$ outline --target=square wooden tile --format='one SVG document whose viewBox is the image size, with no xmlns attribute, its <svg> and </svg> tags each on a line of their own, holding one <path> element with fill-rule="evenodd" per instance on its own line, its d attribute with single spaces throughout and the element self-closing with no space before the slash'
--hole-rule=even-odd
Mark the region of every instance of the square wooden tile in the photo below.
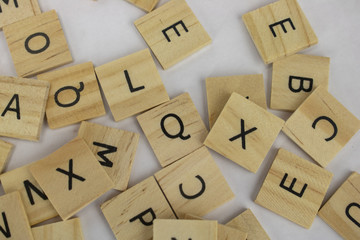
<svg viewBox="0 0 360 240">
<path fill-rule="evenodd" d="M 29 17 L 37 15 L 41 13 L 37 0 L 11 0 L 7 1 L 2 1 L 0 4 L 0 30 L 5 26 L 26 18 Z"/>
<path fill-rule="evenodd" d="M 220 240 L 246 240 L 247 238 L 247 233 L 245 232 L 243 232 L 235 228 L 226 226 L 221 224 L 218 224 L 218 228 L 217 230 L 218 234 L 217 239 Z M 194 220 L 204 220 L 201 218 L 190 214 L 186 214 L 185 217 L 185 219 Z"/>
<path fill-rule="evenodd" d="M 171 0 L 148 14 L 135 21 L 135 25 L 138 30 L 164 69 L 166 69 L 174 65 L 197 51 L 207 45 L 211 43 L 211 39 L 190 8 L 185 0 Z"/>
<path fill-rule="evenodd" d="M 105 171 L 101 166 L 83 139 L 75 139 L 60 148 L 48 156 L 42 159 L 30 166 L 30 170 L 36 180 L 44 191 L 62 219 L 66 220 L 113 187 L 113 183 Z"/>
<path fill-rule="evenodd" d="M 158 0 L 127 0 L 127 1 L 144 10 L 148 12 L 151 12 L 157 4 L 160 1 Z"/>
<path fill-rule="evenodd" d="M 12 152 L 12 150 L 14 146 L 13 144 L 0 140 L 0 172 L 1 174 L 6 165 L 8 160 L 9 159 Z"/>
<path fill-rule="evenodd" d="M 360 128 L 360 120 L 358 119 L 350 112 L 324 88 L 319 86 L 303 103 L 291 116 L 286 122 L 283 129 L 284 133 L 306 152 L 319 164 L 323 167 L 326 167 L 329 163 L 346 144 L 351 138 Z"/>
<path fill-rule="evenodd" d="M 0 135 L 10 137 L 34 141 L 38 141 L 40 137 L 44 116 L 46 103 L 49 91 L 49 84 L 45 81 L 39 81 L 39 80 L 0 76 Z"/>
<path fill-rule="evenodd" d="M 210 132 L 205 141 L 205 145 L 250 171 L 255 173 L 257 171 L 272 145 L 283 126 L 284 121 L 240 95 L 236 93 L 233 93 L 224 108 Z"/>
<path fill-rule="evenodd" d="M 176 217 L 156 181 L 154 177 L 150 177 L 134 186 L 117 196 L 109 200 L 101 205 L 101 209 L 116 238 L 119 240 L 148 240 L 152 239 L 153 233 L 153 222 L 155 218 L 166 219 L 175 219 Z"/>
<path fill-rule="evenodd" d="M 82 240 L 84 239 L 82 231 L 80 219 L 79 218 L 75 218 L 70 220 L 69 220 L 50 224 L 33 228 L 32 227 L 32 231 L 34 238 L 34 240 Z"/>
<path fill-rule="evenodd" d="M 46 108 L 46 115 L 49 127 L 53 129 L 62 127 L 100 116 L 105 115 L 105 110 L 97 80 L 92 62 L 89 62 L 46 73 L 37 76 L 38 79 L 48 81 L 51 86 Z"/>
<path fill-rule="evenodd" d="M 340 235 L 345 239 L 360 239 L 360 215 L 359 211 L 360 205 L 360 174 L 354 171 L 350 176 L 339 188 L 320 210 L 318 214 L 324 221 Z"/>
<path fill-rule="evenodd" d="M 201 220 L 177 220 L 159 219 L 154 220 L 154 235 L 153 240 L 163 240 L 184 239 L 205 240 L 217 240 L 217 221 Z"/>
<path fill-rule="evenodd" d="M 150 144 L 162 167 L 164 167 L 174 162 L 201 147 L 208 133 L 208 132 L 197 110 L 188 93 L 184 93 L 165 103 L 138 116 L 137 119 Z"/>
<path fill-rule="evenodd" d="M 154 107 L 169 100 L 169 97 L 163 84 L 155 64 L 148 48 L 132 54 L 96 68 L 96 73 L 110 108 L 116 122 Z"/>
<path fill-rule="evenodd" d="M 220 114 L 229 98 L 234 91 L 257 104 L 266 110 L 267 109 L 265 92 L 263 76 L 262 74 L 255 74 L 253 75 L 239 75 L 235 76 L 215 77 L 211 77 L 206 79 L 206 83 L 207 99 L 208 106 L 209 124 L 211 129 Z"/>
<path fill-rule="evenodd" d="M 19 240 L 34 240 L 28 220 L 18 192 L 12 192 L 14 193 L 7 194 L 0 197 L 0 210 L 1 214 L 0 218 L 1 226 L 0 239 Z"/>
<path fill-rule="evenodd" d="M 179 218 L 183 218 L 186 213 L 191 213 L 197 216 L 203 216 L 225 203 L 231 200 L 235 197 L 221 172 L 206 147 L 202 147 L 167 167 L 159 171 L 155 175 L 156 179 L 174 211 Z"/>
<path fill-rule="evenodd" d="M 298 3 L 296 0 L 280 0 L 276 2 L 247 13 L 242 16 L 243 20 L 259 53 L 266 64 L 271 63 L 285 56 L 291 55 L 299 51 L 316 44 L 318 40 L 311 26 Z"/>
<path fill-rule="evenodd" d="M 273 109 L 295 111 L 301 104 L 311 93 L 315 89 L 320 85 L 327 89 L 328 87 L 329 76 L 330 58 L 326 57 L 308 55 L 296 54 L 280 60 L 273 63 L 272 83 L 271 92 L 271 103 L 270 107 Z"/>
<path fill-rule="evenodd" d="M 118 190 L 123 191 L 127 189 L 131 171 L 137 148 L 139 139 L 139 134 L 119 129 L 109 127 L 94 123 L 84 121 L 81 124 L 78 135 L 79 137 L 83 138 L 111 179 L 114 183 L 114 188 Z"/>
<path fill-rule="evenodd" d="M 19 168 L 9 171 L 1 175 L 1 182 L 5 193 L 11 193 L 17 191 L 20 193 L 23 204 L 29 220 L 30 225 L 34 225 L 52 218 L 58 216 L 58 214 L 48 199 L 48 198 L 42 189 L 32 175 L 29 168 L 33 164 L 29 164 Z"/>
<path fill-rule="evenodd" d="M 72 57 L 67 44 L 57 13 L 53 10 L 31 17 L 30 17 L 6 26 L 3 29 L 5 36 L 15 67 L 18 76 L 25 77 L 29 77 L 52 69 L 66 64 L 72 62 Z"/>
<path fill-rule="evenodd" d="M 330 184 L 333 174 L 311 162 L 301 158 L 290 152 L 283 149 L 279 149 L 278 153 L 255 200 L 256 203 L 306 228 L 310 228 L 315 218 Z"/>
<path fill-rule="evenodd" d="M 270 240 L 270 238 L 257 219 L 250 209 L 247 209 L 239 215 L 233 219 L 229 221 L 226 225 L 240 230 L 247 233 L 247 240 Z"/>
</svg>

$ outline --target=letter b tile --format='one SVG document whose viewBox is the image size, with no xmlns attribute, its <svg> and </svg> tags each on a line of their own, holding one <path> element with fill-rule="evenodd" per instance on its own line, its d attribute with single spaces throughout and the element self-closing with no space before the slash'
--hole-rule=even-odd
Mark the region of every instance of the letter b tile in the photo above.
<svg viewBox="0 0 360 240">
<path fill-rule="evenodd" d="M 268 209 L 306 228 L 310 228 L 315 218 L 332 179 L 333 174 L 322 168 L 283 149 L 279 149 L 278 153 L 259 192 L 255 202 Z"/>
<path fill-rule="evenodd" d="M 148 240 L 152 239 L 153 233 L 153 223 L 155 219 L 174 219 L 176 218 L 154 177 L 149 177 L 131 188 L 102 204 L 101 209 L 116 238 L 119 240 Z"/>
<path fill-rule="evenodd" d="M 185 93 L 137 117 L 137 119 L 162 167 L 164 167 L 174 162 L 202 146 L 208 132 L 188 93 Z"/>
<path fill-rule="evenodd" d="M 360 128 L 360 121 L 339 102 L 323 87 L 319 86 L 303 103 L 291 116 L 286 122 L 283 131 L 288 136 L 315 160 L 319 164 L 323 167 L 326 167 L 329 163 L 346 144 L 351 138 Z"/>
</svg>

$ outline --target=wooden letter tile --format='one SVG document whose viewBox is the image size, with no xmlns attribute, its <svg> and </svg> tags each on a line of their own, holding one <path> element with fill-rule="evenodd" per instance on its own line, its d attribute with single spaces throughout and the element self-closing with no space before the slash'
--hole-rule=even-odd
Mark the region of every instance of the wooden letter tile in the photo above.
<svg viewBox="0 0 360 240">
<path fill-rule="evenodd" d="M 73 124 L 81 121 L 105 115 L 105 111 L 93 65 L 91 62 L 85 63 L 42 74 L 37 76 L 37 79 L 49 81 L 51 86 L 48 99 L 46 109 L 47 120 L 50 128 L 58 128 Z"/>
<path fill-rule="evenodd" d="M 159 1 L 160 0 L 127 0 L 127 1 L 144 10 L 148 12 L 151 12 Z"/>
<path fill-rule="evenodd" d="M 0 30 L 5 26 L 26 18 L 29 17 L 37 15 L 41 13 L 37 0 L 11 0 L 7 1 L 1 1 L 0 4 Z"/>
<path fill-rule="evenodd" d="M 319 86 L 290 117 L 286 122 L 283 131 L 288 136 L 306 152 L 318 163 L 323 167 L 326 167 L 329 163 L 346 144 L 351 138 L 360 128 L 360 121 L 339 102 L 323 87 Z"/>
<path fill-rule="evenodd" d="M 50 155 L 33 164 L 30 168 L 31 173 L 44 191 L 62 219 L 66 220 L 113 187 L 113 183 L 99 163 L 83 139 L 75 139 L 62 147 Z"/>
<path fill-rule="evenodd" d="M 1 182 L 5 192 L 10 193 L 16 191 L 20 193 L 25 210 L 29 219 L 30 225 L 34 225 L 54 217 L 58 215 L 56 211 L 48 199 L 46 195 L 42 189 L 31 174 L 29 169 L 32 164 L 12 170 L 1 175 Z"/>
<path fill-rule="evenodd" d="M 315 89 L 320 85 L 327 89 L 328 87 L 329 74 L 330 58 L 326 57 L 296 54 L 280 60 L 273 63 L 271 98 L 271 109 L 295 111 L 301 104 L 311 93 Z"/>
<path fill-rule="evenodd" d="M 255 216 L 250 209 L 248 209 L 227 223 L 226 226 L 232 227 L 240 230 L 247 233 L 247 240 L 270 240 L 270 238 L 265 231 Z"/>
<path fill-rule="evenodd" d="M 9 47 L 15 67 L 18 76 L 25 77 L 29 77 L 63 65 L 72 62 L 72 57 L 67 45 L 67 44 L 57 13 L 54 10 L 35 16 L 27 18 L 4 27 L 3 29 L 7 43 Z"/>
<path fill-rule="evenodd" d="M 340 187 L 321 209 L 318 214 L 324 221 L 328 224 L 339 234 L 345 239 L 349 240 L 353 240 L 360 239 L 360 214 L 359 210 L 360 206 L 360 174 L 354 172 Z"/>
<path fill-rule="evenodd" d="M 98 160 L 114 183 L 114 188 L 118 190 L 123 191 L 127 189 L 131 171 L 139 139 L 139 134 L 122 130 L 84 121 L 81 124 L 78 135 L 79 137 L 83 138 Z"/>
<path fill-rule="evenodd" d="M 236 93 L 233 93 L 221 113 L 206 139 L 204 144 L 214 150 L 250 171 L 255 173 L 257 171 L 272 145 L 283 126 L 284 122 L 283 120 L 268 112 L 254 103 L 248 100 L 244 97 Z"/>
<path fill-rule="evenodd" d="M 49 83 L 37 80 L 0 76 L 0 135 L 3 136 L 35 141 L 39 140 L 44 117 L 46 103 L 49 91 Z"/>
<path fill-rule="evenodd" d="M 201 220 L 175 220 L 159 219 L 154 220 L 154 235 L 153 240 L 170 240 L 176 239 L 180 240 L 184 239 L 205 240 L 217 240 L 217 221 Z"/>
<path fill-rule="evenodd" d="M 156 218 L 165 219 L 174 219 L 176 218 L 160 188 L 159 187 L 154 177 L 150 177 L 101 205 L 101 209 L 116 238 L 119 240 L 148 240 L 152 239 L 153 233 L 153 222 Z"/>
<path fill-rule="evenodd" d="M 316 44 L 318 40 L 314 32 L 302 10 L 296 0 L 281 0 L 250 12 L 243 15 L 243 20 L 261 56 L 263 60 L 266 64 L 276 61 L 282 57 L 291 55 L 312 45 Z"/>
<path fill-rule="evenodd" d="M 267 109 L 265 93 L 263 75 L 261 74 L 255 74 L 253 75 L 240 75 L 236 76 L 216 77 L 207 78 L 206 81 L 207 99 L 208 105 L 209 123 L 211 129 L 220 114 L 229 98 L 234 91 L 257 104 L 266 110 Z"/>
<path fill-rule="evenodd" d="M 206 147 L 202 147 L 167 167 L 161 170 L 155 174 L 155 177 L 173 209 L 179 218 L 183 218 L 186 213 L 191 213 L 197 216 L 203 216 L 223 204 L 233 199 L 234 195 L 218 167 Z"/>
<path fill-rule="evenodd" d="M 12 152 L 13 146 L 13 144 L 0 140 L 0 174 L 1 174 L 7 163 L 8 159 L 9 159 Z"/>
<path fill-rule="evenodd" d="M 194 151 L 202 146 L 208 132 L 188 93 L 185 93 L 137 117 L 137 119 L 149 142 L 162 167 L 166 166 Z"/>
<path fill-rule="evenodd" d="M 19 240 L 34 240 L 28 220 L 18 192 L 14 192 L 0 197 L 0 224 L 1 228 L 0 235 L 0 239 Z"/>
<path fill-rule="evenodd" d="M 217 239 L 220 240 L 246 240 L 247 238 L 247 233 L 241 231 L 235 228 L 226 226 L 221 224 L 218 224 L 218 228 L 217 230 L 218 234 Z M 186 214 L 185 217 L 185 219 L 194 220 L 204 220 L 201 218 L 190 214 Z"/>
<path fill-rule="evenodd" d="M 283 149 L 279 149 L 278 153 L 268 173 L 255 201 L 258 204 L 306 228 L 310 228 L 317 214 L 331 181 L 333 174 L 311 162 L 301 158 Z"/>
<path fill-rule="evenodd" d="M 115 121 L 119 121 L 154 107 L 169 100 L 169 98 L 152 57 L 150 53 L 149 49 L 145 49 L 96 68 L 96 72 Z"/>
<path fill-rule="evenodd" d="M 135 21 L 135 25 L 138 30 L 164 69 L 167 69 L 205 46 L 211 43 L 211 39 L 190 8 L 187 4 L 185 0 L 171 0 L 143 17 Z"/>
<path fill-rule="evenodd" d="M 68 221 L 59 222 L 38 227 L 32 229 L 33 237 L 34 235 L 34 240 L 84 240 L 83 234 L 82 232 L 81 223 L 79 218 L 74 218 L 76 219 L 66 220 Z"/>
</svg>

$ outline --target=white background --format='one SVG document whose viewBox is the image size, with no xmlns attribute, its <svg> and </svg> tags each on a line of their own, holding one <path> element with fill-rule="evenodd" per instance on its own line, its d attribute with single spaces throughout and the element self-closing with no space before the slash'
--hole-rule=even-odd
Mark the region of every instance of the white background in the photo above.
<svg viewBox="0 0 360 240">
<path fill-rule="evenodd" d="M 263 73 L 267 98 L 269 104 L 272 66 L 263 63 L 241 19 L 243 14 L 274 1 L 254 0 L 243 1 L 229 0 L 188 0 L 188 3 L 213 40 L 213 43 L 165 72 L 156 61 L 156 63 L 167 90 L 171 98 L 188 91 L 204 121 L 208 125 L 205 77 L 220 76 Z M 74 61 L 71 65 L 91 61 L 98 66 L 148 47 L 132 23 L 146 13 L 123 0 L 38 0 L 43 11 L 54 9 L 58 12 Z M 329 91 L 356 116 L 360 119 L 360 66 L 359 62 L 360 48 L 360 1 L 356 0 L 341 1 L 337 0 L 298 0 L 319 39 L 319 43 L 302 53 L 331 57 Z M 206 217 L 224 223 L 237 215 L 247 208 L 251 209 L 272 239 L 341 239 L 338 235 L 317 216 L 309 231 L 275 214 L 253 202 L 265 177 L 279 147 L 283 147 L 311 161 L 309 157 L 288 138 L 281 133 L 256 174 L 251 173 L 214 152 L 211 152 L 236 196 L 234 200 L 217 209 Z M 40 159 L 51 153 L 76 136 L 79 124 L 51 131 L 45 122 L 40 140 L 38 143 L 12 139 L 2 138 L 17 145 L 6 170 L 10 170 Z M 107 115 L 93 120 L 93 122 L 141 133 L 140 140 L 129 185 L 132 186 L 159 170 L 160 166 L 149 144 L 134 117 L 115 123 L 106 104 Z M 328 199 L 352 171 L 360 171 L 360 135 L 359 131 L 330 164 L 327 169 L 335 174 L 325 200 Z M 99 205 L 119 192 L 110 191 L 77 214 L 81 218 L 85 240 L 115 239 L 100 210 Z M 16 75 L 3 33 L 0 31 L 0 75 Z M 291 114 L 278 111 L 270 111 L 286 120 Z M 161 0 L 159 6 L 167 1 Z"/>
</svg>

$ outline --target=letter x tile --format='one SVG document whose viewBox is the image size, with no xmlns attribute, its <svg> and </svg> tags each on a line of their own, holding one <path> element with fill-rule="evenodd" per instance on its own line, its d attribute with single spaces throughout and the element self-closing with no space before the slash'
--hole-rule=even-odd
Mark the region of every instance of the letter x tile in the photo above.
<svg viewBox="0 0 360 240">
<path fill-rule="evenodd" d="M 205 46 L 211 43 L 211 39 L 190 8 L 187 4 L 185 0 L 172 0 L 134 22 L 138 30 L 164 69 L 167 69 Z"/>
<path fill-rule="evenodd" d="M 66 220 L 113 187 L 113 183 L 107 174 L 93 154 L 83 139 L 75 139 L 65 145 L 53 153 L 30 166 L 30 171 L 53 205 L 63 220 Z"/>
<path fill-rule="evenodd" d="M 234 92 L 229 99 L 206 139 L 204 144 L 219 153 L 252 172 L 256 172 L 267 154 L 284 124 L 283 120 L 268 112 L 254 103 Z"/>
<path fill-rule="evenodd" d="M 333 174 L 317 165 L 299 157 L 294 154 L 283 149 L 279 149 L 278 153 L 259 192 L 255 202 L 268 209 L 306 228 L 310 228 L 315 218 L 330 184 Z"/>
<path fill-rule="evenodd" d="M 286 122 L 283 131 L 289 137 L 315 160 L 319 164 L 323 167 L 326 167 L 329 163 L 346 144 L 351 138 L 360 128 L 360 121 L 339 102 L 323 87 L 319 86 L 303 103 L 291 116 Z"/>
</svg>

